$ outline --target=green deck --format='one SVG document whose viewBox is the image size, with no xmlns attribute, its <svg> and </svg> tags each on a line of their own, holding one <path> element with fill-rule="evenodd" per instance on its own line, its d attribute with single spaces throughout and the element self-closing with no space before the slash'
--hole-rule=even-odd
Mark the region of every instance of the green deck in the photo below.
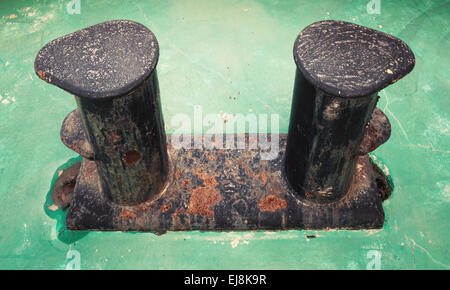
<svg viewBox="0 0 450 290">
<path fill-rule="evenodd" d="M 339 269 L 449 269 L 450 265 L 450 172 L 449 89 L 450 1 L 381 1 L 381 14 L 367 14 L 366 6 L 369 0 L 351 1 L 141 1 L 81 1 L 81 13 L 70 15 L 66 8 L 67 1 L 30 1 L 0 1 L 0 269 L 63 269 L 80 265 L 81 269 Z M 383 91 L 378 106 L 386 112 L 393 126 L 391 139 L 373 154 L 389 168 L 395 187 L 392 197 L 384 203 L 386 222 L 382 230 L 370 231 L 202 232 L 176 232 L 158 236 L 152 233 L 92 232 L 70 232 L 65 230 L 63 212 L 53 207 L 48 193 L 60 170 L 78 158 L 76 153 L 65 147 L 59 139 L 60 125 L 65 116 L 76 107 L 74 99 L 67 93 L 42 81 L 35 75 L 33 67 L 34 58 L 39 49 L 50 40 L 90 25 L 113 19 L 129 19 L 143 23 L 156 34 L 161 50 L 158 69 L 163 109 L 168 134 L 175 130 L 170 121 L 175 114 L 184 113 L 193 116 L 194 105 L 201 105 L 203 113 L 228 114 L 243 113 L 280 114 L 280 132 L 287 133 L 295 68 L 292 52 L 295 36 L 311 22 L 326 19 L 340 19 L 375 28 L 399 37 L 411 47 L 416 56 L 416 66 L 411 74 Z M 306 235 L 317 235 L 309 240 Z"/>
</svg>

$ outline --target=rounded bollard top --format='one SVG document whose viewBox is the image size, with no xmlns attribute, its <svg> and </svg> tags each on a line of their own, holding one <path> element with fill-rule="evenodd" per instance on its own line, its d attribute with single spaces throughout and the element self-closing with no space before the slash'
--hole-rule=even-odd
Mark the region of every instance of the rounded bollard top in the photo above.
<svg viewBox="0 0 450 290">
<path fill-rule="evenodd" d="M 104 98 L 122 95 L 132 90 L 148 77 L 155 69 L 159 55 L 159 49 L 157 40 L 154 34 L 142 24 L 127 20 L 114 20 L 97 24 L 74 32 L 56 39 L 46 44 L 37 54 L 34 65 L 36 74 L 42 79 L 80 97 L 97 98 Z"/>
<path fill-rule="evenodd" d="M 347 97 L 357 97 L 366 96 L 376 92 L 397 81 L 409 73 L 414 68 L 415 60 L 413 52 L 403 41 L 386 33 L 348 22 L 332 20 L 327 20 L 313 23 L 300 32 L 295 42 L 293 52 L 295 62 L 298 68 L 313 85 L 332 95 Z"/>
</svg>

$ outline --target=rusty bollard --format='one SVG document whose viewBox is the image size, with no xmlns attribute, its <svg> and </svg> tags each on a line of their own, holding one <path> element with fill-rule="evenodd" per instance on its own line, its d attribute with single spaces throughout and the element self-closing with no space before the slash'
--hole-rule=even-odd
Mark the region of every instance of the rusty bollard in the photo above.
<svg viewBox="0 0 450 290">
<path fill-rule="evenodd" d="M 402 78 L 413 69 L 415 61 L 413 53 L 404 42 L 388 34 L 351 23 L 339 21 L 321 21 L 310 25 L 299 34 L 294 45 L 294 59 L 297 66 L 286 154 L 286 174 L 290 184 L 301 198 L 321 203 L 329 203 L 337 200 L 346 195 L 355 173 L 355 167 L 359 158 L 385 142 L 390 137 L 390 123 L 381 110 L 375 108 L 380 90 Z"/>
<path fill-rule="evenodd" d="M 61 136 L 64 143 L 87 158 L 95 160 L 103 191 L 115 203 L 123 205 L 131 205 L 144 202 L 158 195 L 166 183 L 169 169 L 169 164 L 163 118 L 161 113 L 156 66 L 159 54 L 158 42 L 154 34 L 143 25 L 132 21 L 118 20 L 98 24 L 70 34 L 49 43 L 40 50 L 36 58 L 35 65 L 36 72 L 42 79 L 59 87 L 75 95 L 78 108 L 67 117 L 62 127 Z"/>
<path fill-rule="evenodd" d="M 52 196 L 54 202 L 67 209 L 66 226 L 70 230 L 166 231 L 207 230 L 219 231 L 227 230 L 342 229 L 365 229 L 382 228 L 384 221 L 382 202 L 389 194 L 386 175 L 371 164 L 368 155 L 390 137 L 390 123 L 385 114 L 376 107 L 379 91 L 409 73 L 414 65 L 414 55 L 405 43 L 390 35 L 354 24 L 338 21 L 324 21 L 312 24 L 302 31 L 295 42 L 294 57 L 297 67 L 288 135 L 271 132 L 270 139 L 278 142 L 271 153 L 272 159 L 260 158 L 264 148 L 250 148 L 251 134 L 226 134 L 221 141 L 241 138 L 246 141 L 246 147 L 231 149 L 204 145 L 192 148 L 168 146 L 161 111 L 156 66 L 159 54 L 157 41 L 152 32 L 142 25 L 132 21 L 116 20 L 94 25 L 51 41 L 40 50 L 35 60 L 35 69 L 40 78 L 75 95 L 78 108 L 67 115 L 59 134 L 64 144 L 84 157 L 81 165 L 67 170 L 59 178 Z M 190 141 L 211 139 L 204 135 L 192 135 Z"/>
</svg>

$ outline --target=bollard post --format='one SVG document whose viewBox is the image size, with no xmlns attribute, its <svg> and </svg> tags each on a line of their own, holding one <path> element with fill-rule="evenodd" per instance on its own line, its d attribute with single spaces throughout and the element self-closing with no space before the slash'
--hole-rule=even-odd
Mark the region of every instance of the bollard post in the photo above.
<svg viewBox="0 0 450 290">
<path fill-rule="evenodd" d="M 294 59 L 297 66 L 293 96 L 285 162 L 286 176 L 290 184 L 301 198 L 321 203 L 329 203 L 337 200 L 346 195 L 355 172 L 355 166 L 361 152 L 360 147 L 378 99 L 377 92 L 399 79 L 411 71 L 414 65 L 414 56 L 408 46 L 400 40 L 384 33 L 351 23 L 339 21 L 321 21 L 310 25 L 299 34 L 294 45 Z"/>
<path fill-rule="evenodd" d="M 133 21 L 118 20 L 98 24 L 73 33 L 51 42 L 42 48 L 36 57 L 35 70 L 41 78 L 74 94 L 79 110 L 73 114 L 80 114 L 84 131 L 91 147 L 103 190 L 110 200 L 121 205 L 131 205 L 144 202 L 158 195 L 167 181 L 169 163 L 164 126 L 160 103 L 158 81 L 155 69 L 159 54 L 157 39 L 153 33 L 144 26 Z M 70 127 L 70 123 L 62 128 Z"/>
</svg>

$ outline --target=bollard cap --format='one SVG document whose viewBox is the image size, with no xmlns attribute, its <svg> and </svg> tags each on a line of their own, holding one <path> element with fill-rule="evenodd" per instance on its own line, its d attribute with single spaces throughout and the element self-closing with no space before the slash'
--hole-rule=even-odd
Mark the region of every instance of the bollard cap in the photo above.
<svg viewBox="0 0 450 290">
<path fill-rule="evenodd" d="M 38 53 L 35 60 L 35 72 L 42 79 L 80 97 L 99 98 L 104 98 L 122 95 L 132 90 L 153 73 L 157 63 L 159 54 L 158 42 L 154 34 L 142 24 L 127 20 L 115 20 L 97 24 L 61 37 L 46 44 Z"/>
<path fill-rule="evenodd" d="M 298 68 L 306 78 L 310 82 L 315 86 L 332 95 L 347 97 L 358 97 L 370 95 L 397 81 L 406 75 L 413 69 L 415 62 L 414 54 L 408 46 L 401 40 L 385 33 L 352 23 L 341 21 L 327 20 L 314 23 L 305 28 L 298 36 L 295 42 L 293 53 L 295 62 Z"/>
</svg>

